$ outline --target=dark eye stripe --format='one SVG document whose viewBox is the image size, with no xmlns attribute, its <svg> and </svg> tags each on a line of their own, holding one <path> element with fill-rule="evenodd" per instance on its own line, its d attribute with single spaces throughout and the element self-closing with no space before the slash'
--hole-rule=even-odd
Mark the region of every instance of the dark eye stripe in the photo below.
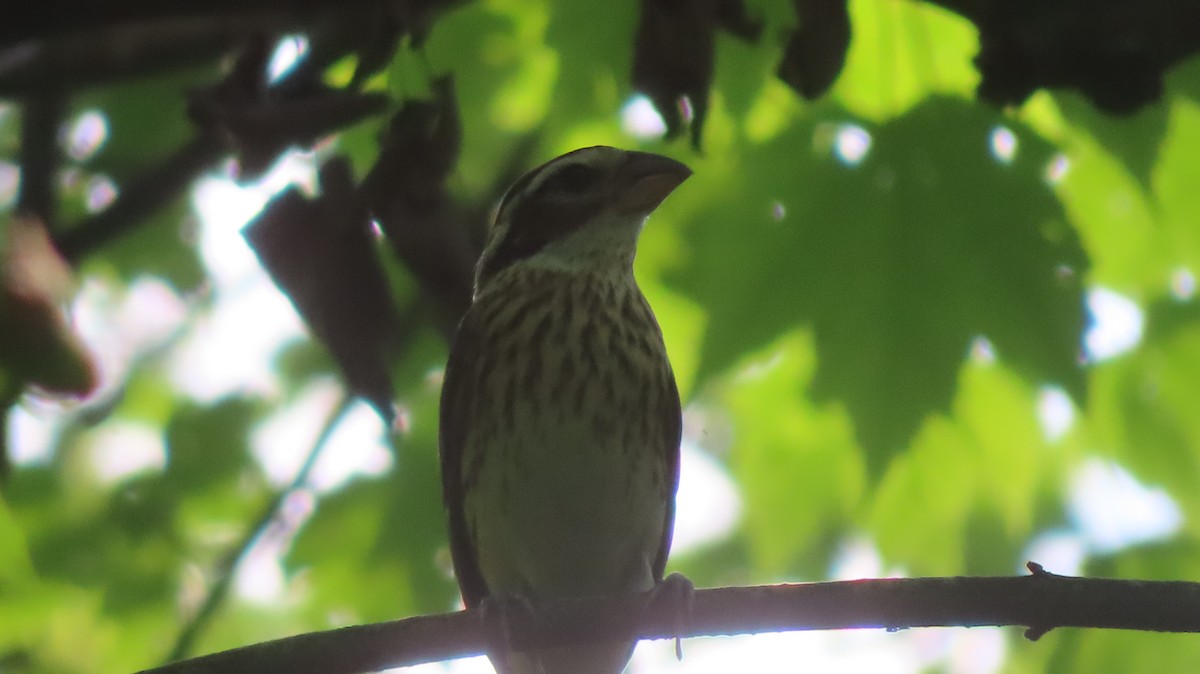
<svg viewBox="0 0 1200 674">
<path fill-rule="evenodd" d="M 502 199 L 497 214 L 497 223 L 507 221 L 509 225 L 504 235 L 478 272 L 477 281 L 480 285 L 511 264 L 534 255 L 548 244 L 577 229 L 601 207 L 601 193 L 589 194 L 587 188 L 597 182 L 600 173 L 598 169 L 582 161 L 573 161 L 578 155 L 595 149 L 583 148 L 556 158 L 526 173 L 511 186 Z M 532 192 L 529 187 L 542 177 L 546 178 Z"/>
<path fill-rule="evenodd" d="M 579 162 L 572 162 L 568 161 L 575 155 L 593 148 L 581 148 L 551 160 L 529 171 L 520 177 L 505 193 L 501 200 L 497 213 L 498 220 L 505 218 L 506 212 L 517 206 L 518 201 L 530 198 L 542 193 L 547 189 L 547 185 L 552 185 L 565 171 L 575 173 L 576 177 L 580 177 L 577 171 L 582 170 L 586 173 L 590 171 L 594 175 L 595 169 Z M 540 176 L 548 173 L 553 173 L 531 194 L 527 194 L 530 185 Z"/>
<path fill-rule="evenodd" d="M 599 171 L 591 166 L 581 163 L 571 163 L 559 168 L 555 167 L 555 172 L 540 185 L 537 191 L 538 195 L 557 193 L 578 194 L 596 183 L 599 177 Z"/>
<path fill-rule="evenodd" d="M 493 276 L 511 264 L 534 255 L 547 245 L 580 227 L 600 208 L 601 195 L 597 194 L 575 200 L 545 200 L 534 197 L 522 200 L 513 207 L 509 216 L 510 226 L 506 236 L 496 248 L 481 270 L 479 276 L 480 281 Z"/>
</svg>

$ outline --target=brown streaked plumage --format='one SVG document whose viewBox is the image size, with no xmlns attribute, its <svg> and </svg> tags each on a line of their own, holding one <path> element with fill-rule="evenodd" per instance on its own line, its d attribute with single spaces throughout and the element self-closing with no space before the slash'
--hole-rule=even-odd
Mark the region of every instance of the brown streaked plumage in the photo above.
<svg viewBox="0 0 1200 674">
<path fill-rule="evenodd" d="M 684 165 L 661 156 L 591 146 L 555 159 L 519 178 L 502 201 L 477 270 L 474 299 L 452 344 L 442 395 L 440 440 L 444 495 L 449 518 L 452 558 L 466 605 L 474 608 L 487 597 L 536 599 L 647 591 L 662 579 L 670 543 L 679 466 L 680 402 L 660 329 L 631 272 L 638 234 L 645 218 L 690 172 Z M 628 660 L 633 643 L 604 643 L 531 652 L 490 654 L 501 674 L 618 674 Z"/>
</svg>

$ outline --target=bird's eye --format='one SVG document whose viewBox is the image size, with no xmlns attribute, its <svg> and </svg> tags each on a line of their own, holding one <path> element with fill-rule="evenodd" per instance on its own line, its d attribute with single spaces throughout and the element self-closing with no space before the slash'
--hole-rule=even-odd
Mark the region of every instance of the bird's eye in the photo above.
<svg viewBox="0 0 1200 674">
<path fill-rule="evenodd" d="M 599 172 L 590 166 L 580 163 L 573 163 L 561 168 L 544 183 L 543 189 L 549 192 L 562 192 L 575 194 L 581 192 L 593 184 Z"/>
</svg>

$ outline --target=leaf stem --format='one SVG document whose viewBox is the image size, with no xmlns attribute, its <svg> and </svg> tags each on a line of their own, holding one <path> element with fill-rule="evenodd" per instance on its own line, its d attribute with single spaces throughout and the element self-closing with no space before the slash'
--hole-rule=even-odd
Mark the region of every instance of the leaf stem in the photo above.
<svg viewBox="0 0 1200 674">
<path fill-rule="evenodd" d="M 199 634 L 210 622 L 226 596 L 236 574 L 237 567 L 250 549 L 276 517 L 286 498 L 291 494 L 304 486 L 323 449 L 348 410 L 354 398 L 344 392 L 341 398 L 331 411 L 313 443 L 305 459 L 289 485 L 276 493 L 236 545 L 227 552 L 217 565 L 218 578 L 211 586 L 203 602 L 192 618 L 181 631 L 165 662 L 172 662 L 186 656 L 191 650 Z"/>
</svg>

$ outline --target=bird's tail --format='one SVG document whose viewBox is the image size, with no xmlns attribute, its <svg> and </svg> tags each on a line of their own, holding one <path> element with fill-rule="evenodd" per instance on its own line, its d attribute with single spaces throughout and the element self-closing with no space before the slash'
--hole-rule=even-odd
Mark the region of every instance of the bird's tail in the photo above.
<svg viewBox="0 0 1200 674">
<path fill-rule="evenodd" d="M 635 642 L 606 642 L 594 644 L 575 645 L 566 647 L 536 651 L 517 651 L 509 653 L 505 656 L 497 654 L 489 656 L 498 674 L 619 674 L 623 672 L 632 654 Z"/>
</svg>

